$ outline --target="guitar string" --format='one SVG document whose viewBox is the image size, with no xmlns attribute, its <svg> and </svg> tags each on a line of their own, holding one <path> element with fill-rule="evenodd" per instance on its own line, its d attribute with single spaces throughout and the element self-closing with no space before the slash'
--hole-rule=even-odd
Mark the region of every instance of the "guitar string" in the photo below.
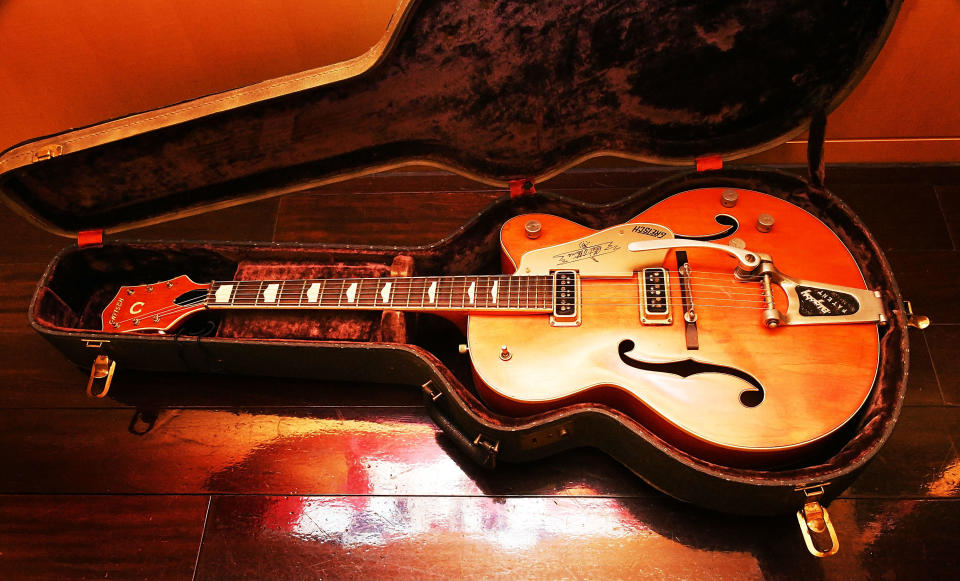
<svg viewBox="0 0 960 581">
<path fill-rule="evenodd" d="M 253 301 L 249 306 L 282 306 L 286 289 L 281 288 L 275 301 L 269 302 L 265 301 L 259 302 L 262 294 L 264 284 L 275 284 L 268 281 L 232 281 L 239 287 L 244 284 L 251 287 L 256 283 L 257 289 L 252 296 L 249 291 L 242 291 L 238 288 L 231 298 L 232 305 L 241 307 L 245 304 L 236 305 L 237 299 L 241 301 Z M 139 313 L 135 316 L 116 322 L 123 323 L 136 319 L 164 317 L 172 314 L 176 314 L 191 309 L 195 306 L 208 302 L 208 298 L 212 287 L 208 287 L 206 296 L 192 303 L 185 303 L 180 306 L 171 305 L 157 310 L 145 313 Z M 543 279 L 550 279 L 549 283 L 542 284 L 526 285 L 526 288 L 506 289 L 504 302 L 508 304 L 516 297 L 518 303 L 518 307 L 501 307 L 506 309 L 515 308 L 520 308 L 519 303 L 522 299 L 529 305 L 529 293 L 532 289 L 535 293 L 542 289 L 553 291 L 552 277 L 539 277 Z M 458 307 L 454 307 L 452 298 L 454 294 L 466 294 L 467 289 L 466 280 L 476 281 L 474 279 L 462 279 L 453 281 L 453 286 L 448 290 L 438 291 L 438 295 L 449 294 L 447 307 L 440 307 L 437 303 L 443 300 L 442 296 L 430 304 L 432 308 L 461 309 L 467 309 L 468 305 L 464 303 Z M 358 296 L 354 302 L 342 305 L 342 296 L 338 297 L 338 305 L 327 305 L 322 303 L 322 298 L 318 298 L 316 304 L 308 303 L 306 307 L 320 307 L 325 306 L 350 307 L 365 306 L 376 307 L 376 291 L 366 290 L 373 295 L 366 297 Z M 724 288 L 720 285 L 708 285 L 701 282 L 690 286 L 699 289 L 697 294 L 713 293 L 728 296 L 734 295 L 743 296 L 758 296 L 753 292 L 746 292 L 722 290 L 718 291 L 701 289 L 713 287 L 718 288 Z M 423 304 L 419 307 L 414 307 L 409 304 L 409 299 L 414 293 L 421 294 L 426 292 L 427 286 L 418 287 L 414 280 L 407 288 L 408 299 L 405 308 L 427 308 L 427 304 Z M 597 279 L 589 278 L 586 280 L 592 280 L 595 286 L 629 286 L 633 288 L 638 288 L 638 283 L 633 281 L 598 283 L 597 280 L 612 280 L 610 279 Z M 297 306 L 302 306 L 303 290 L 308 281 L 277 281 L 277 284 L 297 284 L 301 287 L 299 293 L 293 292 L 298 295 Z M 581 300 L 581 304 L 603 304 L 595 299 L 607 297 L 611 298 L 615 295 L 598 295 L 592 292 Z M 350 280 L 365 281 L 378 281 L 378 288 L 383 279 L 372 278 L 368 279 L 318 279 L 318 283 L 325 280 L 341 281 L 341 288 L 338 294 L 343 290 L 343 281 Z M 411 280 L 415 278 L 419 280 L 442 283 L 434 277 L 411 277 L 403 280 Z M 743 288 L 743 284 L 757 284 L 753 281 L 744 282 L 733 279 L 735 285 L 728 288 Z M 719 300 L 745 302 L 754 302 L 741 299 L 725 299 L 711 296 L 708 300 Z M 372 298 L 373 302 L 368 305 L 361 302 L 368 298 Z M 725 306 L 723 305 L 712 305 L 700 302 L 700 306 Z M 534 301 L 538 302 L 541 298 L 534 295 Z M 398 289 L 403 290 L 403 284 L 398 284 Z M 461 283 L 462 288 L 457 288 L 457 282 Z M 515 280 L 519 277 L 512 277 L 507 280 Z M 543 297 L 544 300 L 548 298 L 546 292 Z M 489 308 L 489 304 L 485 304 L 483 308 Z M 631 306 L 635 303 L 624 303 Z M 759 300 L 763 301 L 761 293 Z M 222 286 L 227 283 L 218 283 Z M 389 306 L 385 303 L 380 306 Z M 729 273 L 723 275 L 729 277 Z M 638 301 L 637 305 L 643 304 Z M 325 287 L 322 292 L 327 291 Z M 589 295 L 590 300 L 586 300 Z"/>
<path fill-rule="evenodd" d="M 554 298 L 546 295 L 540 298 L 534 297 L 532 306 L 524 296 L 509 296 L 504 298 L 501 304 L 493 303 L 456 305 L 450 300 L 445 307 L 438 301 L 421 305 L 406 304 L 402 307 L 413 310 L 468 310 L 472 308 L 491 309 L 533 309 L 550 308 Z M 272 306 L 282 308 L 286 305 L 288 309 L 302 308 L 306 310 L 326 307 L 330 309 L 368 307 L 372 310 L 389 308 L 395 305 L 382 303 L 378 305 L 375 301 L 369 303 L 357 301 L 353 303 L 344 304 L 302 303 L 298 301 L 285 304 L 281 302 L 253 302 L 230 303 L 235 308 Z M 729 308 L 764 308 L 762 295 L 757 295 L 752 300 L 711 297 L 695 302 L 694 307 Z M 118 324 L 138 319 L 165 317 L 191 310 L 195 307 L 207 304 L 207 299 L 203 298 L 180 305 L 170 305 L 154 311 L 146 312 L 118 321 Z M 646 301 L 616 302 L 622 300 L 622 295 L 601 295 L 589 294 L 582 297 L 580 304 L 595 306 L 642 306 Z M 682 300 L 671 297 L 667 305 L 682 305 Z M 517 306 L 509 306 L 516 298 Z M 541 307 L 538 302 L 548 303 Z"/>
<path fill-rule="evenodd" d="M 162 314 L 150 313 L 116 322 L 118 325 L 136 319 L 152 318 L 157 317 L 163 318 L 172 315 L 187 313 L 193 309 L 197 305 L 178 307 Z M 694 308 L 698 310 L 703 309 L 735 309 L 761 311 L 765 309 L 765 305 L 751 306 L 719 305 L 699 302 L 695 302 Z M 469 306 L 449 306 L 445 307 L 439 306 L 425 306 L 423 307 L 404 307 L 412 311 L 422 310 L 439 312 L 446 311 L 460 311 L 469 312 L 473 309 Z M 498 307 L 502 312 L 517 311 L 536 313 L 550 313 L 550 306 L 545 307 Z M 643 303 L 634 302 L 618 303 L 607 302 L 603 303 L 595 303 L 585 302 L 580 305 L 589 305 L 593 307 L 640 307 Z M 318 310 L 335 310 L 339 307 L 332 306 L 327 309 L 319 309 L 315 306 L 309 307 L 291 307 L 287 310 L 313 311 Z M 682 302 L 670 301 L 668 305 L 682 310 L 683 306 Z M 383 307 L 378 307 L 374 305 L 351 305 L 355 306 L 369 306 L 371 309 L 357 309 L 360 310 L 384 310 Z M 245 307 L 240 305 L 237 309 L 242 309 Z M 490 307 L 478 307 L 482 310 Z M 252 307 L 263 305 L 248 305 Z"/>
<path fill-rule="evenodd" d="M 512 296 L 504 299 L 505 306 L 495 303 L 491 304 L 455 305 L 451 302 L 445 307 L 436 302 L 419 305 L 403 305 L 402 308 L 412 310 L 446 310 L 469 311 L 473 309 L 484 309 L 509 311 L 514 309 L 537 311 L 551 308 L 550 303 L 540 307 L 536 302 L 541 302 L 534 298 L 535 304 L 531 306 L 528 300 L 524 307 L 519 304 L 522 297 Z M 710 298 L 694 302 L 694 308 L 712 308 L 765 309 L 762 295 L 753 300 Z M 161 318 L 186 312 L 207 304 L 206 298 L 178 305 L 172 305 L 155 311 L 142 313 L 116 322 L 117 325 L 138 319 Z M 381 310 L 395 306 L 391 304 L 379 304 L 373 303 L 356 302 L 345 304 L 335 304 L 309 303 L 305 305 L 299 302 L 289 304 L 287 310 L 301 309 L 306 310 L 316 309 L 325 307 L 330 310 L 349 308 L 364 310 Z M 621 297 L 614 295 L 599 296 L 593 295 L 581 299 L 580 305 L 612 307 L 617 306 L 641 307 L 646 301 L 615 302 Z M 269 306 L 283 308 L 283 303 L 255 301 L 251 303 L 231 304 L 236 308 L 252 308 Z M 683 307 L 682 301 L 672 297 L 666 305 Z M 747 307 L 736 304 L 718 304 L 709 301 L 724 301 L 728 303 L 744 303 Z M 552 297 L 543 296 L 543 302 L 552 303 Z M 518 306 L 508 306 L 515 297 L 518 301 Z"/>
</svg>

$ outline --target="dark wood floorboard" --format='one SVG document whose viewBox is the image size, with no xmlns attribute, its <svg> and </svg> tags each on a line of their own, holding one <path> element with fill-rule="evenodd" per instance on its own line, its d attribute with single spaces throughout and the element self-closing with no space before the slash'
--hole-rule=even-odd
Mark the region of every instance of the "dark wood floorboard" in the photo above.
<svg viewBox="0 0 960 581">
<path fill-rule="evenodd" d="M 944 403 L 939 381 L 928 346 L 928 336 L 932 330 L 926 332 L 915 329 L 910 329 L 909 334 L 910 347 L 911 351 L 907 392 L 904 405 L 940 405 Z M 941 327 L 933 327 L 937 330 Z"/>
<path fill-rule="evenodd" d="M 960 250 L 960 179 L 952 185 L 944 185 L 936 186 L 935 188 L 944 218 L 949 229 L 954 250 Z"/>
<path fill-rule="evenodd" d="M 960 501 L 839 500 L 830 507 L 833 521 L 845 533 L 843 551 L 829 560 L 813 559 L 798 541 L 799 533 L 787 519 L 730 517 L 698 510 L 664 498 L 415 498 L 393 497 L 221 497 L 214 499 L 196 578 L 217 579 L 227 576 L 282 579 L 414 578 L 418 579 L 483 578 L 607 579 L 620 578 L 665 579 L 912 579 L 930 571 L 932 563 L 947 570 L 960 564 L 953 531 L 960 527 Z"/>
<path fill-rule="evenodd" d="M 170 578 L 197 579 L 270 578 L 652 578 L 884 579 L 953 576 L 959 564 L 955 530 L 960 529 L 960 377 L 956 346 L 960 337 L 960 166 L 828 167 L 826 183 L 860 213 L 887 252 L 906 297 L 935 324 L 924 332 L 911 331 L 911 373 L 903 414 L 887 446 L 829 511 L 840 535 L 841 554 L 823 561 L 807 556 L 793 516 L 767 519 L 722 516 L 668 499 L 612 460 L 588 448 L 521 465 L 500 464 L 493 472 L 479 468 L 440 434 L 421 406 L 419 390 L 408 386 L 345 384 L 313 381 L 142 373 L 120 368 L 109 398 L 93 401 L 82 394 L 88 371 L 75 368 L 28 327 L 26 313 L 32 291 L 48 260 L 70 241 L 43 232 L 0 208 L 0 281 L 0 467 L 0 571 L 0 579 Z M 504 192 L 441 172 L 418 169 L 377 175 L 113 236 L 150 239 L 236 239 L 342 243 L 423 244 L 443 238 Z M 626 161 L 616 168 L 587 164 L 537 187 L 587 201 L 612 201 L 677 172 L 673 169 L 636 168 Z M 805 167 L 779 168 L 803 176 Z"/>
<path fill-rule="evenodd" d="M 912 406 L 904 408 L 897 425 L 890 439 L 849 489 L 844 493 L 844 497 L 919 498 L 960 498 L 960 407 L 930 406 Z"/>
<path fill-rule="evenodd" d="M 911 301 L 915 312 L 929 316 L 935 324 L 960 324 L 960 301 L 957 300 L 960 287 L 960 251 L 937 250 L 936 251 L 893 251 L 888 254 L 904 299 Z"/>
<path fill-rule="evenodd" d="M 939 210 L 939 203 L 934 187 L 926 184 L 846 184 L 840 183 L 832 191 L 849 204 L 864 221 L 884 250 L 953 250 L 952 242 L 945 222 Z M 897 216 L 898 220 L 890 220 L 891 215 Z M 910 227 L 922 223 L 923 227 Z"/>
<path fill-rule="evenodd" d="M 193 576 L 209 502 L 209 497 L 117 496 L 34 496 L 0 496 L 0 578 L 7 580 L 140 579 L 189 581 Z"/>
<path fill-rule="evenodd" d="M 8 263 L 0 265 L 0 279 L 3 283 L 0 287 L 0 332 L 23 331 L 30 329 L 27 315 L 29 302 L 45 268 L 46 263 Z"/>
<path fill-rule="evenodd" d="M 237 493 L 251 494 L 442 495 L 564 494 L 582 489 L 598 495 L 650 495 L 653 491 L 611 459 L 583 450 L 563 454 L 526 466 L 507 466 L 491 473 L 475 466 L 444 439 L 421 407 L 368 407 L 176 409 L 149 410 L 157 416 L 144 418 L 134 409 L 52 409 L 0 410 L 0 464 L 6 468 L 0 476 L 0 493 L 29 493 L 83 494 L 96 492 L 170 494 Z"/>
<path fill-rule="evenodd" d="M 934 325 L 925 332 L 935 370 L 945 403 L 953 405 L 960 405 L 960 325 Z"/>
</svg>

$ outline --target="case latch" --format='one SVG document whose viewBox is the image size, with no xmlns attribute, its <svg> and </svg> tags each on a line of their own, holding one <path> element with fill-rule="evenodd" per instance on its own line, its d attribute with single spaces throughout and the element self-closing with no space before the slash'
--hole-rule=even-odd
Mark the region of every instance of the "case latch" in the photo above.
<svg viewBox="0 0 960 581">
<path fill-rule="evenodd" d="M 931 322 L 928 316 L 916 315 L 913 310 L 911 302 L 904 300 L 904 309 L 906 317 L 907 326 L 923 330 L 927 328 Z"/>
<path fill-rule="evenodd" d="M 801 510 L 797 511 L 797 517 L 805 543 L 810 553 L 817 557 L 823 557 L 835 554 L 840 549 L 835 529 L 830 519 L 827 509 L 820 504 L 819 500 L 824 492 L 824 485 L 817 486 L 801 489 L 805 495 L 806 501 Z"/>
<path fill-rule="evenodd" d="M 496 458 L 499 451 L 500 444 L 499 440 L 491 442 L 484 437 L 482 433 L 477 435 L 473 442 L 474 445 L 487 453 L 482 463 L 482 465 L 489 468 L 495 468 L 496 464 Z"/>
<path fill-rule="evenodd" d="M 116 362 L 112 360 L 106 355 L 100 354 L 96 358 L 92 366 L 88 382 L 86 388 L 87 395 L 92 398 L 102 398 L 106 396 L 110 389 L 116 366 Z M 98 382 L 103 379 L 103 385 L 95 394 L 94 390 L 94 384 Z"/>
</svg>

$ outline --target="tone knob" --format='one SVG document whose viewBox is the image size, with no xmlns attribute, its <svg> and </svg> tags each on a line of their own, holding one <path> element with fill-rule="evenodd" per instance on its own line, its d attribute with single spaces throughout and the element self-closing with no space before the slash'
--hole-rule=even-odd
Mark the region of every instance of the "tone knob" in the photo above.
<svg viewBox="0 0 960 581">
<path fill-rule="evenodd" d="M 739 198 L 739 195 L 737 191 L 732 189 L 727 189 L 722 192 L 721 197 L 721 204 L 725 207 L 730 208 L 736 206 Z"/>
<path fill-rule="evenodd" d="M 774 225 L 775 221 L 773 216 L 769 214 L 764 213 L 759 216 L 757 220 L 756 227 L 757 230 L 763 233 L 770 232 Z"/>
<path fill-rule="evenodd" d="M 534 239 L 538 238 L 541 234 L 542 224 L 537 220 L 530 220 L 525 223 L 525 230 L 526 236 L 530 239 Z"/>
<path fill-rule="evenodd" d="M 746 246 L 745 241 L 740 238 L 732 238 L 729 242 L 729 246 L 740 249 L 745 249 Z"/>
</svg>

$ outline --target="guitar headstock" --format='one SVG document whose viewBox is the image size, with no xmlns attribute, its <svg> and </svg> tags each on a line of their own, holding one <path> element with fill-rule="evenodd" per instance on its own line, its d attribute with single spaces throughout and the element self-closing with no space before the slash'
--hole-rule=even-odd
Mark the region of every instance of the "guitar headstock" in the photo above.
<svg viewBox="0 0 960 581">
<path fill-rule="evenodd" d="M 135 286 L 122 286 L 103 312 L 101 318 L 103 331 L 120 333 L 133 332 L 165 332 L 175 327 L 184 319 L 194 313 L 204 309 L 209 284 L 198 284 L 184 274 L 173 279 L 152 284 Z"/>
</svg>

